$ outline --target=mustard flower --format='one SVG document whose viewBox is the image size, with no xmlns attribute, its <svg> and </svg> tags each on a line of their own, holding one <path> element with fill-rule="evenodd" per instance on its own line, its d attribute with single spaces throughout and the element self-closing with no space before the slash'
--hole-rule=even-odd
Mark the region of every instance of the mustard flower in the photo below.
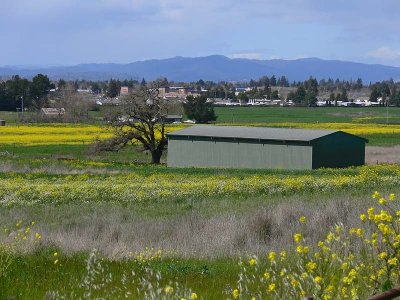
<svg viewBox="0 0 400 300">
<path fill-rule="evenodd" d="M 314 262 L 311 261 L 307 263 L 306 266 L 305 265 L 307 271 L 311 272 L 317 268 L 317 264 Z"/>
<path fill-rule="evenodd" d="M 276 258 L 276 252 L 272 251 L 270 252 L 269 253 L 268 257 L 271 262 L 274 262 Z"/>
<path fill-rule="evenodd" d="M 318 276 L 317 275 L 314 279 L 314 281 L 318 284 L 320 284 L 322 281 L 322 277 Z"/>
<path fill-rule="evenodd" d="M 380 195 L 378 191 L 375 191 L 372 196 L 372 198 L 377 199 L 379 196 L 380 198 Z"/>
<path fill-rule="evenodd" d="M 269 283 L 268 290 L 270 292 L 272 292 L 276 290 L 276 284 L 275 283 L 271 283 L 270 285 Z"/>
<path fill-rule="evenodd" d="M 238 289 L 234 289 L 236 290 L 233 290 L 232 295 L 234 299 L 237 299 L 238 298 L 240 294 Z"/>
<path fill-rule="evenodd" d="M 251 266 L 255 266 L 257 264 L 257 260 L 255 258 L 251 258 L 249 261 L 249 265 Z"/>
<path fill-rule="evenodd" d="M 300 233 L 296 233 L 295 235 L 294 233 L 294 240 L 297 244 L 298 243 L 302 241 L 302 235 Z"/>
<path fill-rule="evenodd" d="M 384 259 L 386 259 L 388 255 L 386 252 L 382 252 L 378 254 L 378 257 L 383 260 Z"/>
</svg>

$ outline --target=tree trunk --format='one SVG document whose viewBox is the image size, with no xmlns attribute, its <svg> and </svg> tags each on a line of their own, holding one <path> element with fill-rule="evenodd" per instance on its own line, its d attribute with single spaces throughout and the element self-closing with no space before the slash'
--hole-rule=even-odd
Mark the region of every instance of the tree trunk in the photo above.
<svg viewBox="0 0 400 300">
<path fill-rule="evenodd" d="M 161 154 L 162 156 L 162 151 L 155 150 L 151 152 L 152 158 L 152 163 L 155 164 L 160 164 Z"/>
</svg>

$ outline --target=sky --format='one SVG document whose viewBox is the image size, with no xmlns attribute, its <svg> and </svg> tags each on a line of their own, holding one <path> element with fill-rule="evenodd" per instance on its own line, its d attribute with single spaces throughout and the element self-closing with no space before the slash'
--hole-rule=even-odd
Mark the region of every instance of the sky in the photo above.
<svg viewBox="0 0 400 300">
<path fill-rule="evenodd" d="M 293 59 L 313 57 L 400 66 L 400 0 L 212 0 L 193 1 L 186 0 L 1 0 L 0 21 L 0 65 L 38 66 L 71 65 L 82 63 L 127 63 L 141 60 L 166 58 L 178 56 L 193 57 L 221 54 L 233 58 L 266 59 Z"/>
</svg>

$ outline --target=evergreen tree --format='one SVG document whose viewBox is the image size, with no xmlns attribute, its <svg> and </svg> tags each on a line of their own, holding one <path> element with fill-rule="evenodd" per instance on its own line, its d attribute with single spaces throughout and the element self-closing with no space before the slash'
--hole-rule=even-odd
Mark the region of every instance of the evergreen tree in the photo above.
<svg viewBox="0 0 400 300">
<path fill-rule="evenodd" d="M 277 84 L 276 78 L 274 74 L 270 79 L 269 82 L 271 86 L 276 86 Z"/>
<path fill-rule="evenodd" d="M 296 91 L 294 95 L 293 102 L 297 104 L 304 104 L 305 101 L 306 91 L 304 87 L 305 86 L 299 86 Z"/>
<path fill-rule="evenodd" d="M 186 103 L 183 104 L 184 109 L 185 113 L 190 119 L 194 119 L 198 123 L 205 124 L 211 121 L 215 121 L 217 118 L 214 111 L 212 104 L 207 102 L 207 98 L 203 95 L 195 97 L 189 95 L 186 99 Z"/>
<path fill-rule="evenodd" d="M 41 74 L 39 74 L 32 78 L 32 83 L 30 84 L 29 93 L 32 103 L 31 103 L 33 107 L 40 110 L 42 108 L 46 106 L 47 102 L 47 95 L 49 91 L 53 86 L 50 82 L 49 78 L 45 75 Z"/>
<path fill-rule="evenodd" d="M 110 81 L 107 88 L 107 92 L 106 95 L 111 98 L 113 98 L 119 95 L 120 89 L 120 88 L 116 80 L 110 79 Z"/>
<path fill-rule="evenodd" d="M 280 99 L 279 92 L 276 90 L 272 92 L 271 95 L 271 99 L 275 100 L 279 100 Z"/>
</svg>

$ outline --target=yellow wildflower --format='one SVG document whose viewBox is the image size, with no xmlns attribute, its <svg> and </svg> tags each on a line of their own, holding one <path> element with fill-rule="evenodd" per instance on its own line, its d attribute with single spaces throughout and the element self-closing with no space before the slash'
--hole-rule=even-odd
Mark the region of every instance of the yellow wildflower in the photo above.
<svg viewBox="0 0 400 300">
<path fill-rule="evenodd" d="M 342 227 L 340 226 L 336 226 L 335 231 L 338 235 L 342 230 Z"/>
<path fill-rule="evenodd" d="M 294 240 L 297 244 L 298 243 L 302 241 L 302 235 L 298 233 L 294 234 Z"/>
<path fill-rule="evenodd" d="M 257 260 L 254 258 L 253 258 L 249 260 L 249 265 L 251 266 L 255 266 L 257 264 Z"/>
<path fill-rule="evenodd" d="M 392 258 L 388 260 L 388 264 L 391 265 L 395 266 L 396 264 L 397 266 L 398 260 L 397 258 Z"/>
<path fill-rule="evenodd" d="M 312 271 L 316 269 L 317 265 L 316 263 L 311 261 L 312 262 L 308 262 L 305 267 L 306 267 L 307 271 L 311 272 Z"/>
<path fill-rule="evenodd" d="M 320 284 L 322 281 L 322 277 L 318 276 L 317 275 L 314 279 L 314 281 L 318 284 Z"/>
<path fill-rule="evenodd" d="M 281 261 L 284 261 L 286 257 L 286 251 L 284 250 L 280 252 L 280 255 Z"/>
<path fill-rule="evenodd" d="M 300 223 L 304 224 L 306 221 L 306 217 L 305 216 L 301 216 L 299 220 L 300 222 Z"/>
<path fill-rule="evenodd" d="M 276 258 L 276 252 L 272 251 L 270 252 L 269 253 L 268 257 L 271 262 L 274 262 Z"/>
<path fill-rule="evenodd" d="M 198 299 L 198 295 L 196 293 L 192 293 L 190 297 L 191 300 L 195 300 Z"/>
<path fill-rule="evenodd" d="M 271 275 L 267 272 L 264 273 L 264 278 L 267 280 L 269 280 L 271 276 L 269 276 Z"/>
<path fill-rule="evenodd" d="M 299 281 L 298 281 L 294 279 L 291 281 L 291 285 L 295 287 L 300 285 Z"/>
<path fill-rule="evenodd" d="M 240 294 L 238 289 L 234 289 L 236 290 L 233 290 L 232 295 L 234 299 L 237 299 L 238 298 Z"/>
<path fill-rule="evenodd" d="M 268 290 L 270 292 L 271 292 L 275 291 L 276 287 L 276 284 L 272 283 L 270 285 L 269 283 Z"/>
</svg>

